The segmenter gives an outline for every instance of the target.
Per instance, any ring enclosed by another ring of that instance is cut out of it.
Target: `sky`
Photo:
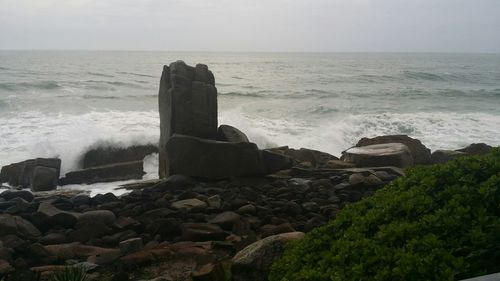
[[[71,49],[126,50],[285,52],[477,52],[500,53],[500,0],[0,0],[0,49]]]

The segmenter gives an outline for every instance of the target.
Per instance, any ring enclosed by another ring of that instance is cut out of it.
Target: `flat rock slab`
[[[430,150],[426,146],[422,144],[420,140],[412,138],[406,135],[387,135],[383,136],[379,136],[372,138],[363,138],[356,143],[356,147],[361,147],[371,145],[390,143],[401,143],[407,146],[412,156],[415,165],[424,164],[431,164],[431,154]]]
[[[80,170],[67,173],[65,177],[59,180],[61,185],[76,184],[90,184],[100,182],[109,182],[136,179],[142,179],[143,175],[145,174],[143,170],[143,160],[139,161],[127,162],[117,164],[107,165]]]
[[[343,159],[347,162],[353,163],[358,167],[368,167],[393,166],[403,168],[413,166],[413,158],[407,146],[401,143],[385,143],[383,144],[370,145],[361,147],[354,147],[347,150],[343,153]]]
[[[94,148],[86,152],[83,157],[83,168],[86,169],[87,168],[126,162],[141,161],[149,154],[158,153],[158,147],[154,145],[150,144],[151,145],[135,145],[128,147],[123,147],[111,146],[111,145]]]

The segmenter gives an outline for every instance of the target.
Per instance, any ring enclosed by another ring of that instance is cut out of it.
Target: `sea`
[[[181,59],[191,65],[199,63],[207,64],[214,74],[218,91],[219,123],[232,125],[245,132],[252,141],[262,148],[281,146],[316,149],[338,156],[361,138],[390,134],[405,134],[419,139],[430,149],[457,149],[472,143],[483,142],[493,145],[500,145],[500,54],[390,53],[250,53],[204,52],[116,51],[0,51],[0,166],[36,157],[58,157],[62,159],[62,174],[80,168],[82,154],[90,148],[102,145],[128,146],[134,144],[157,143],[159,138],[158,89],[162,66]],[[155,179],[158,164],[157,155],[146,158],[147,179]],[[83,186],[95,193],[113,190],[116,184]]]

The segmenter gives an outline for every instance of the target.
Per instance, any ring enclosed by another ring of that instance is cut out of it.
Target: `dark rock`
[[[192,209],[198,210],[203,209],[207,207],[207,203],[204,202],[198,199],[184,199],[186,200],[182,200],[174,202],[171,205],[171,207],[178,210],[183,209],[190,210],[194,210]]]
[[[75,230],[69,233],[68,237],[70,241],[81,242],[86,242],[92,239],[96,238],[100,238],[111,233],[112,229],[106,224],[102,222],[84,221],[78,222],[75,226]]]
[[[216,141],[232,142],[236,143],[241,142],[249,142],[249,140],[245,134],[243,132],[236,128],[228,125],[220,125],[217,131],[217,136]]]
[[[474,143],[464,148],[456,150],[457,151],[466,153],[470,155],[483,155],[489,153],[492,149],[493,147],[488,145],[484,143]]]
[[[275,172],[288,169],[292,167],[293,163],[292,159],[290,157],[280,154],[265,150],[261,151],[261,156],[264,167],[264,169],[263,173],[266,174],[274,173]]]
[[[121,241],[119,244],[120,251],[122,255],[125,255],[137,252],[143,249],[143,242],[141,238],[132,238],[124,241]]]
[[[4,200],[8,201],[14,198],[21,198],[27,201],[27,202],[31,202],[32,201],[34,197],[32,193],[30,191],[24,190],[6,190],[0,194],[0,197],[6,199]]]
[[[69,228],[74,226],[78,221],[80,214],[78,213],[60,210],[47,202],[42,202],[39,206],[36,214],[39,218],[41,224],[48,228],[58,225],[63,226]]]
[[[291,232],[268,237],[258,241],[248,246],[239,252],[233,257],[231,269],[232,277],[234,281],[243,281],[268,280],[267,277],[269,274],[271,266],[275,260],[282,256],[285,246],[288,242],[301,239],[304,237],[304,233],[300,232]]]
[[[145,174],[143,170],[143,161],[135,161],[102,166],[75,171],[67,173],[64,178],[60,179],[60,185],[75,184],[90,184],[98,182],[109,182],[136,179],[142,179],[143,175]]]
[[[384,136],[380,136],[373,138],[363,138],[356,143],[356,147],[359,147],[371,145],[391,143],[401,143],[407,146],[412,156],[415,165],[424,164],[431,164],[431,151],[426,147],[422,144],[420,140],[412,138],[406,135],[386,135]]]
[[[273,225],[271,224],[265,225],[260,228],[261,236],[262,238],[267,237],[269,236],[283,233],[294,232],[295,230],[291,224],[289,223],[284,223],[277,225]]]
[[[30,222],[18,216],[14,216],[7,214],[0,214],[0,236],[12,234],[22,237],[26,239],[33,240],[39,239],[41,236],[41,232]]]
[[[413,158],[407,146],[401,143],[385,143],[383,144],[378,144],[351,148],[343,152],[343,159],[347,162],[353,163],[358,167],[370,167],[393,166],[405,168],[413,165]]]
[[[116,146],[108,145],[101,146],[90,150],[85,153],[83,157],[83,169],[94,167],[119,163],[128,162],[142,161],[146,156],[154,153],[158,153],[158,147],[154,145],[151,144],[147,145],[135,145],[125,148]]]
[[[458,151],[450,150],[437,150],[432,153],[431,157],[434,164],[445,163],[454,159],[458,157],[465,156],[467,156],[467,153]]]
[[[218,225],[224,228],[225,229],[231,229],[233,225],[234,224],[240,220],[241,216],[234,212],[228,211],[219,214],[209,221],[209,223]]]
[[[59,176],[59,172],[57,169],[48,167],[38,166],[34,168],[33,173],[30,180],[30,189],[35,192],[42,191],[47,191],[56,189],[58,184]]]
[[[321,166],[325,165],[328,161],[333,160],[340,160],[336,157],[327,153],[315,150],[305,148],[301,148],[298,150],[289,148],[287,146],[269,149],[268,150],[272,152],[283,154],[294,159],[298,163],[305,162],[309,162],[313,166]]]
[[[217,90],[215,87],[215,80],[213,75],[206,65],[199,64],[195,67],[188,66],[183,61],[177,61],[168,66],[164,66],[160,82],[159,97],[160,127],[160,146],[159,169],[160,179],[170,175],[167,153],[167,143],[173,134],[181,134],[203,138],[215,139],[217,132]]]
[[[182,235],[182,239],[186,241],[220,241],[225,239],[229,234],[225,232],[218,226],[213,224],[203,223],[185,223],[181,225]]]
[[[168,159],[171,173],[176,174],[180,174],[202,178],[213,179],[222,179],[237,176],[244,176],[261,175],[266,173],[271,173],[265,165],[262,160],[261,154],[256,145],[252,143],[238,143],[220,142],[182,135],[173,135],[169,140],[167,145],[168,155]]]
[[[17,163],[14,163],[7,166],[2,167],[0,180],[3,182],[8,182],[12,186],[20,186],[24,188],[28,188],[33,180],[34,172],[37,167],[41,167],[50,168],[55,170],[50,170],[52,177],[59,177],[60,170],[61,164],[61,160],[54,158],[36,158]],[[36,189],[38,183],[42,184],[40,189],[49,189],[48,184],[49,186],[48,177],[49,171],[42,168],[39,172],[38,178],[39,182],[34,184]],[[57,186],[57,182],[54,186],[50,186],[51,190]]]
[[[41,238],[39,241],[40,243],[44,245],[59,244],[66,243],[67,241],[67,240],[66,236],[62,233],[49,233]]]
[[[116,219],[116,217],[113,212],[112,212],[108,210],[97,210],[93,211],[88,211],[81,214],[80,215],[77,222],[102,223],[107,225],[111,225]]]

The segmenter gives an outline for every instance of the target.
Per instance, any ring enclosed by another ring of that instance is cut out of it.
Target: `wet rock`
[[[213,75],[206,65],[199,64],[195,67],[188,66],[182,61],[177,61],[168,66],[164,66],[160,82],[159,97],[160,127],[160,143],[159,170],[160,178],[164,178],[171,174],[170,169],[167,145],[170,137],[174,134],[180,134],[210,139],[215,139],[217,132],[217,90],[215,87],[215,80]]]
[[[31,202],[32,201],[34,197],[33,195],[30,191],[24,190],[6,190],[0,194],[0,197],[3,198],[7,201],[8,201],[15,198],[21,198],[27,201],[27,202]]]
[[[154,145],[150,144],[148,145],[135,145],[128,147],[122,147],[110,145],[104,145],[90,150],[85,153],[83,157],[83,167],[84,169],[92,167],[107,165],[118,163],[129,162],[142,161],[146,156],[154,153],[158,153],[158,147]]]
[[[353,163],[358,167],[372,167],[393,166],[405,168],[413,165],[413,159],[407,146],[401,143],[385,143],[383,144],[378,144],[351,148],[343,152],[343,160],[347,162]]]
[[[300,232],[291,232],[267,237],[248,246],[239,252],[233,257],[231,269],[232,277],[234,281],[244,281],[267,280],[267,277],[270,271],[270,267],[277,258],[281,257],[284,251],[284,247],[288,242],[301,239],[304,237],[304,233]]]
[[[42,191],[47,191],[56,189],[58,184],[59,176],[59,170],[54,168],[46,167],[35,167],[32,175],[30,181],[30,189],[35,192]]]
[[[356,147],[361,147],[371,145],[393,143],[401,143],[407,146],[412,156],[415,165],[424,164],[431,164],[431,151],[426,147],[422,144],[420,140],[412,138],[406,135],[386,135],[372,138],[363,138],[356,143]]]
[[[229,235],[218,226],[213,224],[203,223],[185,223],[181,225],[182,233],[182,240],[187,241],[222,241]]]
[[[54,170],[50,170],[51,179],[53,177],[59,178],[61,164],[61,160],[56,158],[36,158],[17,163],[15,163],[2,167],[0,174],[0,178],[2,182],[8,182],[12,186],[20,186],[24,188],[29,188],[32,184],[35,168],[43,168],[56,169]],[[40,187],[40,189],[48,190],[53,189],[57,186],[57,181],[54,185],[49,187],[49,182],[43,181],[46,180],[49,173],[47,169],[41,169],[39,175],[38,181],[40,182],[34,183],[35,189],[38,184],[43,184],[43,188]]]
[[[145,174],[143,170],[143,161],[136,161],[132,162],[128,162],[108,165],[90,168],[67,173],[64,178],[60,179],[60,185],[77,184],[90,184],[98,182],[109,182],[136,179],[142,179],[143,175]]]
[[[249,140],[245,134],[243,132],[236,128],[228,125],[220,125],[217,131],[217,135],[216,139],[217,141],[232,142],[236,143],[241,142],[249,142]]]

